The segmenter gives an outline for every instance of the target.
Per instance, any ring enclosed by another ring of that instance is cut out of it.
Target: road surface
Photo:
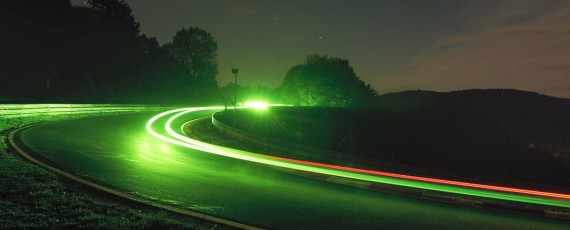
[[[20,138],[24,144],[59,167],[83,177],[114,188],[188,209],[241,222],[274,229],[450,229],[568,229],[569,222],[545,218],[454,205],[362,189],[299,176],[274,167],[206,153],[172,144],[158,139],[148,133],[144,126],[156,112],[124,115],[103,116],[52,122],[22,131]],[[185,120],[209,115],[213,111],[203,111],[188,114]],[[157,126],[163,125],[166,119],[156,121]]]

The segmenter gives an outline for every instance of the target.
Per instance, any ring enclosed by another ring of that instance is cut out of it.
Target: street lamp
[[[234,116],[233,123],[234,129],[236,126],[236,118],[237,100],[237,79],[238,69],[236,68],[232,68],[232,72],[234,75]]]

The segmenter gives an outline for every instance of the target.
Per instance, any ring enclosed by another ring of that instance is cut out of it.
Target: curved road
[[[513,214],[453,205],[357,188],[298,176],[274,167],[206,153],[172,144],[158,139],[149,134],[145,128],[147,121],[157,113],[142,113],[125,115],[103,116],[52,122],[25,130],[19,136],[25,145],[59,167],[88,179],[114,188],[176,205],[188,209],[241,222],[275,229],[376,229],[380,228],[395,229],[463,229],[467,228],[488,229],[568,229],[568,222],[545,218]],[[181,121],[210,115],[213,111],[201,111],[188,114]],[[156,121],[157,127],[165,124],[166,118]]]

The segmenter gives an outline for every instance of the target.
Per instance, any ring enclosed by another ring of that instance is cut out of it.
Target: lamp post
[[[233,67],[232,72],[234,75],[234,114],[233,123],[234,129],[236,126],[236,118],[237,100],[237,79],[238,69]]]

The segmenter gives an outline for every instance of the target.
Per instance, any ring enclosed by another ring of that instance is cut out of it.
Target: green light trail
[[[451,193],[505,200],[553,206],[570,208],[570,195],[549,193],[536,191],[468,183],[429,178],[418,177],[344,167],[277,157],[244,151],[206,143],[192,139],[175,131],[171,126],[174,121],[185,114],[202,110],[220,110],[225,107],[199,107],[197,108],[186,108],[167,111],[156,115],[147,122],[146,127],[147,131],[152,135],[162,140],[181,146],[222,156],[263,164],[296,170],[359,180],[370,182],[394,185],[429,190]],[[164,119],[169,116],[163,128],[169,136],[163,135],[153,130],[152,126],[160,119]],[[524,192],[532,195],[518,194]]]

